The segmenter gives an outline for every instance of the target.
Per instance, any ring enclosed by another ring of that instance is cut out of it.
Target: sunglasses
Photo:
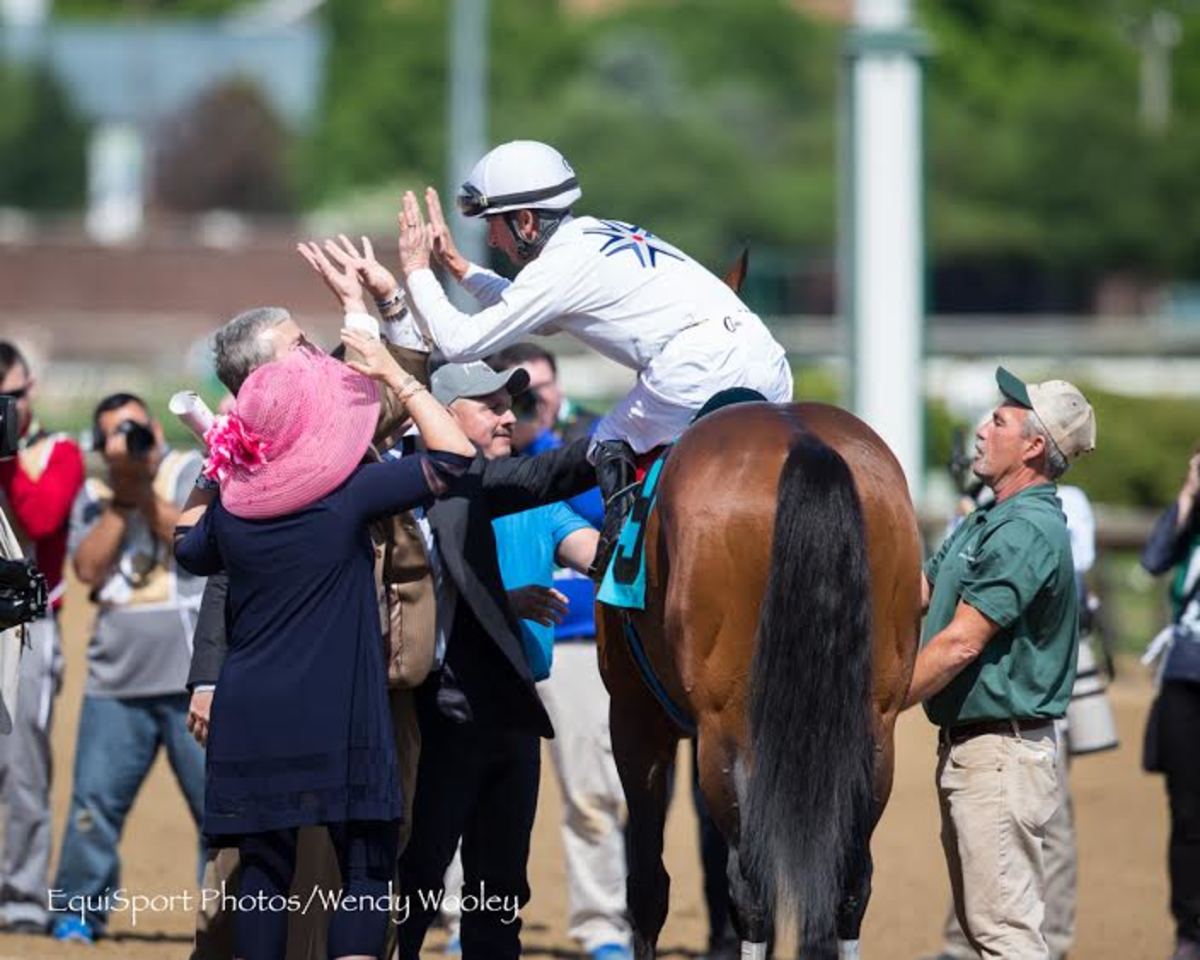
[[[0,392],[0,396],[9,397],[18,400],[24,399],[28,394],[31,388],[31,383],[24,386],[13,390],[9,390]]]
[[[463,184],[461,192],[456,198],[457,205],[461,213],[467,217],[476,217],[482,215],[489,205],[489,200],[484,194],[471,184]]]
[[[529,420],[536,419],[537,411],[541,398],[537,390],[531,388],[515,396],[512,401],[512,409],[515,416],[520,420]]]

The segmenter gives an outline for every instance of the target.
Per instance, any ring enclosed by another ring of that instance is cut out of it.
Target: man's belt
[[[1024,733],[1034,734],[1052,731],[1054,721],[1044,718],[1013,718],[981,721],[939,728],[939,745],[956,745],[979,735],[992,734],[1019,736]]]

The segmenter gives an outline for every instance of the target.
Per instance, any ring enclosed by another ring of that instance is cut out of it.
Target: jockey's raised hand
[[[399,237],[398,244],[401,273],[406,279],[415,272],[429,268],[432,243],[432,230],[425,222],[417,198],[411,190],[405,192],[399,218]]]
[[[638,374],[632,390],[597,424],[591,456],[608,506],[596,569],[600,568],[632,499],[636,457],[678,437],[713,394],[733,388],[752,390],[769,402],[790,402],[794,385],[786,354],[762,321],[727,285],[678,248],[639,224],[572,213],[584,193],[568,160],[550,144],[520,139],[497,146],[477,162],[455,197],[462,215],[486,222],[489,246],[505,255],[519,271],[511,281],[478,264],[468,264],[460,282],[478,302],[481,309],[466,313],[453,303],[428,265],[427,233],[440,259],[445,239],[428,192],[432,228],[424,226],[415,196],[406,193],[401,221],[401,255],[415,328],[452,363],[482,359],[532,334],[566,332]]]
[[[427,187],[425,193],[426,203],[430,224],[432,253],[435,259],[447,269],[458,281],[462,282],[471,264],[458,250],[444,216],[437,191],[432,187]]]

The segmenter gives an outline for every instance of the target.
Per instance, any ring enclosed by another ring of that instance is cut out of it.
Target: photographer
[[[64,435],[49,433],[40,426],[32,410],[35,382],[26,359],[13,344],[0,340],[0,393],[4,399],[6,439],[16,438],[16,449],[3,451],[9,458],[0,460],[0,505],[11,523],[22,554],[33,561],[47,582],[54,611],[30,621],[27,628],[27,644],[20,652],[16,703],[10,736],[0,737],[0,803],[5,811],[0,859],[0,920],[9,932],[43,932],[47,921],[47,874],[51,846],[50,779],[52,763],[50,738],[54,699],[58,689],[62,659],[57,617],[63,586],[63,569],[67,546],[67,524],[72,501],[83,482],[83,461],[78,447]]]
[[[78,895],[98,905],[106,888],[117,886],[119,873],[118,845],[125,818],[162,744],[197,824],[203,803],[204,756],[186,728],[188,697],[185,691],[192,633],[204,580],[175,570],[172,548],[174,526],[202,465],[198,453],[169,450],[142,400],[125,392],[101,400],[94,413],[94,443],[107,466],[107,477],[90,479],[76,500],[72,516],[71,541],[75,571],[98,608],[88,652],[88,674],[79,724],[70,807],[54,889],[62,892],[62,903]],[[56,939],[89,941],[102,932],[108,917],[99,909],[57,917],[53,932]]]
[[[1174,571],[1170,592],[1173,626],[1173,640],[1163,656],[1160,691],[1151,711],[1146,737],[1145,769],[1165,774],[1171,825],[1169,852],[1170,905],[1176,926],[1177,945],[1173,960],[1200,960],[1200,764],[1197,760],[1197,744],[1200,740],[1200,590],[1200,520],[1195,503],[1200,492],[1200,451],[1195,451],[1189,461],[1186,477],[1174,504],[1159,518],[1142,553],[1141,564],[1151,575]]]

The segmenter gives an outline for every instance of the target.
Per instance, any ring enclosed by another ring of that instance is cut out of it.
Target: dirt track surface
[[[1166,860],[1166,799],[1161,778],[1144,775],[1138,766],[1142,725],[1152,695],[1149,683],[1135,662],[1126,662],[1123,677],[1111,690],[1122,742],[1120,750],[1079,759],[1072,776],[1079,836],[1080,875],[1078,940],[1071,957],[1098,960],[1166,960],[1172,949],[1172,927],[1167,909]],[[891,802],[873,842],[876,884],[861,943],[863,960],[909,960],[936,953],[949,891],[938,836],[938,813],[932,780],[935,748],[933,730],[920,712],[904,715],[898,727],[896,780]],[[181,795],[161,755],[130,815],[121,846],[124,885],[132,894],[179,895],[194,888],[196,836]],[[558,828],[562,808],[546,758],[529,875],[534,898],[524,913],[525,954],[547,957],[576,957],[576,948],[566,935],[566,886]],[[133,960],[182,960],[189,955],[192,915],[178,910],[143,914],[133,926],[127,913],[113,916],[112,937],[93,947],[58,944],[47,938],[0,935],[0,960],[57,957],[118,957]],[[671,909],[660,942],[662,956],[688,957],[700,953],[707,932],[689,791],[681,782],[668,824],[667,867],[672,877]],[[86,602],[80,590],[72,590],[64,623],[67,675],[56,706],[54,799],[56,859],[69,797],[76,728],[86,668],[84,654],[88,633]],[[441,938],[433,935],[426,955],[440,956]],[[680,764],[680,776],[688,776],[686,761]]]

